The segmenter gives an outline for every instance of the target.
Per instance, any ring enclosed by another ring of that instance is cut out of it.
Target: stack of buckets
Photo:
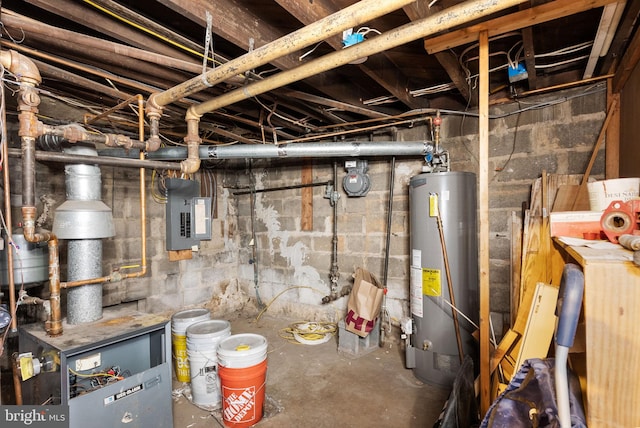
[[[173,315],[171,319],[172,341],[172,351],[174,363],[174,368],[177,380],[180,382],[190,382],[190,377],[189,362],[187,352],[186,331],[189,326],[197,322],[210,319],[210,310],[198,308],[196,309],[190,309],[178,312]]]
[[[267,339],[257,334],[231,334],[229,321],[210,319],[210,312],[205,309],[192,309],[176,313],[172,318],[172,344],[177,381],[191,383],[192,400],[194,404],[211,409],[218,409],[222,404],[222,413],[225,426],[241,428],[252,426],[262,420],[267,366]]]

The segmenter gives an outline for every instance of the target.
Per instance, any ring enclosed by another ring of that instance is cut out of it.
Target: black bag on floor
[[[512,379],[506,389],[495,401],[489,409],[482,422],[480,428],[519,428],[544,427],[559,428],[554,373],[555,361],[552,357],[547,359],[530,359],[525,361],[520,369]],[[580,385],[576,376],[568,369],[569,385],[569,395],[571,419],[572,428],[586,428],[586,421],[583,408]]]
[[[478,408],[475,396],[474,381],[474,366],[472,358],[466,355],[461,366],[456,375],[451,392],[447,401],[439,418],[433,426],[433,428],[466,428],[477,427],[479,423]]]

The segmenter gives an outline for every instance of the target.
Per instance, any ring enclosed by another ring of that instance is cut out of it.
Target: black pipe
[[[90,164],[110,166],[153,169],[180,170],[180,164],[175,162],[164,161],[144,160],[103,156],[94,156],[72,155],[54,152],[39,151],[35,151],[35,159],[41,161],[47,161],[82,164]],[[18,149],[8,148],[8,154],[12,157],[18,157],[25,156],[25,149],[23,143],[22,155]],[[29,168],[33,168],[33,174],[35,177],[35,164]],[[23,171],[23,184],[25,179],[25,174]],[[25,200],[24,191],[23,192],[23,205]]]
[[[286,190],[304,188],[322,186],[331,185],[334,183],[331,181],[324,182],[311,183],[295,185],[276,187],[270,188],[249,190],[239,191],[233,192],[233,195],[240,195],[266,192]]]

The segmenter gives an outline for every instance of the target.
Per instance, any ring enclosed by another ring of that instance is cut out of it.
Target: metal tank
[[[28,288],[38,285],[48,280],[48,250],[47,243],[30,243],[24,238],[22,229],[13,229],[12,238],[14,243],[18,250],[14,250],[9,244],[9,240],[3,228],[1,237],[4,239],[4,247],[0,252],[0,286],[4,287],[8,287],[9,282],[8,269],[8,251],[14,251],[13,258],[14,282],[17,290],[23,285]]]
[[[427,383],[450,388],[461,364],[451,306],[447,302],[451,302],[445,267],[445,259],[438,221],[440,216],[456,307],[477,325],[479,314],[479,293],[476,176],[472,173],[462,172],[422,173],[410,179],[410,232],[411,268],[410,301],[412,322],[410,339],[406,349],[407,368],[412,368],[415,377]],[[458,318],[464,355],[469,355],[477,362],[477,343],[470,335],[476,328],[459,313]]]

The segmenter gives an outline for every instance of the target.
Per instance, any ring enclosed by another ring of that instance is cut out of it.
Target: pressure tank
[[[411,252],[410,301],[413,330],[407,352],[408,368],[413,368],[414,376],[427,383],[450,388],[461,365],[455,326],[450,303],[454,299],[457,309],[477,325],[479,316],[479,292],[476,177],[474,173],[460,172],[441,172],[437,173],[425,173],[412,177],[410,181],[410,248]],[[463,354],[471,357],[477,362],[477,342],[471,337],[475,327],[457,312]],[[445,264],[445,248],[453,293],[453,299],[450,295]]]
[[[8,251],[14,251],[13,258],[14,284],[18,290],[23,284],[26,289],[48,280],[48,247],[46,242],[42,243],[30,243],[24,238],[22,229],[13,229],[12,238],[17,248],[17,252],[9,245],[9,241],[3,229],[2,236],[4,243],[4,247],[0,252],[0,284],[3,288],[9,284],[8,271]]]

